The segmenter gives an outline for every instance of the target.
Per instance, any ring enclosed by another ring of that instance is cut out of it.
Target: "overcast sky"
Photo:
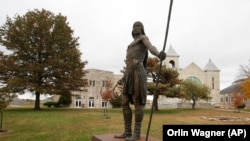
[[[82,61],[88,61],[86,68],[92,68],[112,71],[117,74],[125,66],[124,62],[127,46],[132,40],[131,32],[134,21],[140,21],[144,24],[145,32],[154,46],[162,51],[167,21],[170,0],[1,0],[0,9],[0,27],[6,20],[6,16],[13,18],[15,14],[23,15],[27,12],[36,9],[41,9],[43,8],[52,12],[56,15],[60,13],[68,18],[69,25],[74,31],[74,36],[79,38],[80,47],[79,48],[82,53]],[[210,59],[220,70],[220,79],[221,89],[230,85],[236,78],[239,73],[239,65],[249,65],[250,53],[250,0],[174,0],[167,42],[166,51],[169,49],[170,44],[180,56],[179,61],[180,68],[184,68],[193,62],[203,69]]]

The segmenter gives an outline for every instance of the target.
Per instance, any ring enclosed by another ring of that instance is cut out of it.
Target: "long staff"
[[[159,77],[157,77],[156,84],[153,97],[153,101],[151,106],[151,110],[149,122],[146,136],[146,141],[148,141],[148,137],[151,124],[153,112],[153,107],[156,99],[155,99],[158,87],[159,81]],[[170,19],[171,15],[173,0],[170,0],[169,10],[168,17],[167,27],[166,30],[164,42],[163,49],[162,51],[164,52],[165,51],[167,39],[169,28]],[[162,60],[160,60],[160,63],[159,70],[158,74],[160,74],[162,65]]]

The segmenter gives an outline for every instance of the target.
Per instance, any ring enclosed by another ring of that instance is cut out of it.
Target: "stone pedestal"
[[[123,138],[114,138],[114,135],[116,134],[104,134],[100,135],[93,135],[91,139],[91,141],[125,141],[125,139]],[[148,141],[161,141],[160,139],[154,138],[149,136],[148,139]],[[136,140],[139,141],[145,141],[146,139],[146,135],[141,135],[141,136],[140,140]]]
[[[7,132],[7,130],[6,129],[2,129],[1,127],[0,132]]]

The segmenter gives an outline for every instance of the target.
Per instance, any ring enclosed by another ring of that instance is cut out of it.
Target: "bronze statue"
[[[123,79],[124,81],[123,91],[122,104],[124,123],[124,132],[113,137],[118,138],[126,138],[126,141],[134,141],[140,139],[141,124],[143,119],[144,114],[143,110],[146,103],[147,91],[147,72],[146,68],[147,64],[148,50],[154,55],[158,57],[162,60],[165,60],[166,55],[163,51],[159,52],[156,47],[152,45],[148,38],[145,34],[143,25],[140,21],[136,21],[133,25],[132,35],[134,39],[130,44],[127,49],[126,60],[126,68]],[[134,130],[133,135],[131,130],[132,120],[132,112],[130,107],[130,103],[135,105],[135,117]]]

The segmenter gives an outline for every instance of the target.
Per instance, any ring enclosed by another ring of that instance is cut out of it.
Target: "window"
[[[108,106],[108,102],[103,100],[102,103],[102,108],[107,108]]]
[[[93,108],[94,106],[94,97],[90,97],[89,100],[89,105],[88,106],[89,108]]]
[[[196,77],[192,76],[191,76],[186,79],[190,80],[196,84],[201,85],[202,84],[200,80]]]
[[[102,87],[105,87],[106,82],[104,81],[102,81]]]
[[[228,102],[228,98],[227,96],[225,101]]]
[[[81,108],[81,97],[79,96],[77,96],[75,100],[75,107],[77,108]]]
[[[170,63],[168,64],[169,66],[169,68],[175,68],[175,62],[172,60],[168,62]]]
[[[214,89],[214,77],[212,77],[212,89]]]
[[[95,80],[89,80],[89,86],[93,86],[94,88],[95,84]]]

